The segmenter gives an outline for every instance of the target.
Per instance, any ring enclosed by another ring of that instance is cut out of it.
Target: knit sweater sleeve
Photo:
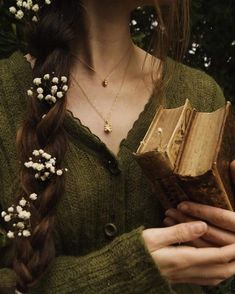
[[[50,265],[44,275],[35,288],[30,291],[30,293],[43,293],[47,294],[72,293],[133,293],[134,289],[138,289],[138,293],[157,293],[161,294],[175,293],[171,288],[169,284],[161,274],[157,266],[148,252],[141,234],[143,227],[140,227],[117,238],[110,244],[99,250],[82,257],[61,255],[56,257]],[[15,284],[13,271],[9,268],[0,268],[0,290],[4,287],[14,287]]]

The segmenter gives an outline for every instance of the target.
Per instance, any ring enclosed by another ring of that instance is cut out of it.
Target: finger
[[[223,280],[213,279],[192,279],[194,278],[188,279],[184,279],[180,278],[182,279],[171,280],[172,285],[173,284],[177,284],[186,283],[199,285],[204,286],[216,286],[220,284]]]
[[[209,241],[212,245],[213,243],[217,246],[223,246],[235,243],[235,234],[231,232],[224,230],[222,230],[213,226],[208,225],[208,227],[207,232],[203,235],[202,239]],[[195,219],[187,216],[178,210],[176,209],[169,209],[166,213],[168,219],[173,219],[172,222],[176,222],[178,223],[192,221],[197,220]]]
[[[199,238],[195,240],[190,242],[185,242],[184,244],[195,247],[199,248],[214,247],[214,244],[211,243],[204,240],[200,238]],[[169,217],[168,217],[164,219],[163,222],[166,226],[172,226],[177,224],[176,220],[173,219]]]
[[[216,265],[216,264],[201,266],[192,267],[185,270],[179,271],[174,272],[169,274],[170,279],[175,280],[182,278],[183,275],[184,279],[190,278],[189,279],[193,278],[200,279],[209,279],[224,280],[229,278],[235,274],[235,261],[230,263],[224,264],[220,264]]]
[[[197,248],[186,246],[180,246],[174,247],[174,246],[162,248],[153,252],[152,255],[153,257],[159,265],[164,264],[164,267],[173,269],[185,269],[196,266],[200,265],[217,264],[225,264],[235,259],[235,244],[231,244],[223,247],[201,248]]]
[[[223,246],[235,243],[235,234],[231,232],[223,230],[220,229],[212,226],[208,226],[208,228],[207,233],[201,238],[207,241],[211,242],[218,245],[219,246]]]
[[[231,176],[234,184],[235,186],[235,160],[233,160],[230,164],[230,170]]]
[[[163,222],[164,225],[170,227],[168,226],[172,226],[177,224],[179,223],[172,218],[168,217],[164,219]]]
[[[178,223],[186,222],[190,222],[198,220],[198,219],[195,218],[191,216],[185,214],[181,211],[177,209],[173,208],[170,209],[165,212],[165,214],[166,216],[172,218]]]
[[[182,243],[194,240],[198,238],[206,232],[207,228],[207,227],[206,223],[199,221],[195,221],[197,222],[193,222],[178,224],[170,227],[157,229],[149,229],[147,232],[149,236],[147,237],[152,239],[148,242],[152,244],[149,248],[150,252],[158,249],[164,247],[175,244]],[[145,230],[143,233],[146,234]]]
[[[231,231],[235,232],[235,212],[234,212],[227,210],[206,205],[190,202],[182,202],[182,203],[178,205],[177,209],[178,209],[182,212],[192,217],[193,217],[206,221],[219,227]]]
[[[193,241],[187,242],[184,244],[186,245],[198,248],[202,248],[215,247],[215,244],[212,243],[202,239],[203,238],[199,238]]]

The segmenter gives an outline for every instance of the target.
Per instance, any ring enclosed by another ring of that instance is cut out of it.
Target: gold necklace
[[[77,54],[71,53],[72,57],[73,56],[84,65],[86,66],[98,75],[101,80],[102,83],[101,83],[103,87],[107,87],[109,84],[109,78],[113,73],[117,67],[121,64],[127,53],[132,47],[132,45],[129,47],[128,47],[127,51],[125,53],[119,61],[113,68],[110,72],[109,74],[104,77],[103,77],[91,66],[83,60],[79,58],[79,57],[75,55]]]
[[[107,115],[106,119],[102,114],[91,101],[86,93],[84,89],[75,78],[71,73],[71,76],[84,95],[88,102],[102,119],[104,122],[104,132],[108,134],[112,132],[112,125],[110,120],[112,111],[116,103],[122,89],[126,76],[127,70],[129,66],[131,58],[131,52],[130,52],[127,65],[125,69],[122,81],[118,91],[112,104],[109,112]]]

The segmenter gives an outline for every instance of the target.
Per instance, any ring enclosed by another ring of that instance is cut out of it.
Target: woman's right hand
[[[160,270],[162,275],[168,279],[172,283],[189,283],[201,285],[207,285],[214,286],[229,278],[235,274],[235,244],[219,247],[197,248],[183,245],[177,246],[171,246],[174,244],[178,244],[192,241],[202,236],[207,230],[207,224],[201,221],[195,221],[193,222],[183,223],[166,228],[153,228],[144,230],[142,233],[146,246],[154,260]]]

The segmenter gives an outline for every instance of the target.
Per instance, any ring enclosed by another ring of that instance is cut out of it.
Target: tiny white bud
[[[56,99],[54,96],[51,96],[51,101],[54,103],[56,103],[57,100]]]
[[[43,88],[39,87],[38,89],[37,87],[37,93],[42,94],[44,92]]]
[[[15,14],[17,10],[16,9],[14,6],[11,6],[9,9],[10,12],[14,14]]]
[[[3,219],[6,215],[6,212],[4,211],[1,212],[1,216]]]
[[[29,230],[23,230],[23,236],[25,237],[29,237],[31,234]]]
[[[33,194],[30,194],[29,198],[32,200],[36,200],[37,198],[37,194],[35,193],[31,193]]]
[[[12,206],[8,208],[8,212],[14,212],[14,208]]]
[[[44,95],[42,94],[38,94],[37,97],[40,101],[41,100],[44,98]]]
[[[39,156],[40,154],[38,150],[34,150],[32,154],[35,156]]]
[[[23,229],[25,226],[23,222],[19,222],[16,224],[17,228]]]
[[[5,215],[4,219],[7,223],[8,222],[11,220],[11,216],[9,215]]]
[[[33,16],[32,19],[33,22],[38,22],[38,18],[35,16]]]
[[[67,77],[66,76],[62,76],[61,79],[62,82],[65,83],[67,82]]]
[[[23,211],[21,210],[23,210],[21,206],[18,205],[16,208],[16,211],[19,213]]]
[[[52,80],[53,83],[58,84],[59,80],[57,77],[54,77]]]
[[[60,91],[59,92],[58,91],[56,95],[58,98],[62,98],[64,96],[62,92]]]
[[[64,172],[60,169],[61,170],[57,170],[56,173],[57,175],[61,176],[63,173]]]
[[[50,78],[50,74],[45,74],[43,78],[46,80],[48,80]]]
[[[33,5],[31,9],[33,10],[31,11],[38,12],[39,8],[39,6],[40,5],[37,4]]]
[[[33,96],[33,91],[31,90],[27,90],[27,95],[29,96]]]
[[[21,199],[19,202],[20,206],[24,207],[26,205],[27,201],[25,199]]]
[[[10,231],[8,231],[7,236],[9,239],[15,238],[14,237],[14,232]]]
[[[40,85],[41,83],[41,78],[35,78],[33,81],[34,84],[36,85]]]

